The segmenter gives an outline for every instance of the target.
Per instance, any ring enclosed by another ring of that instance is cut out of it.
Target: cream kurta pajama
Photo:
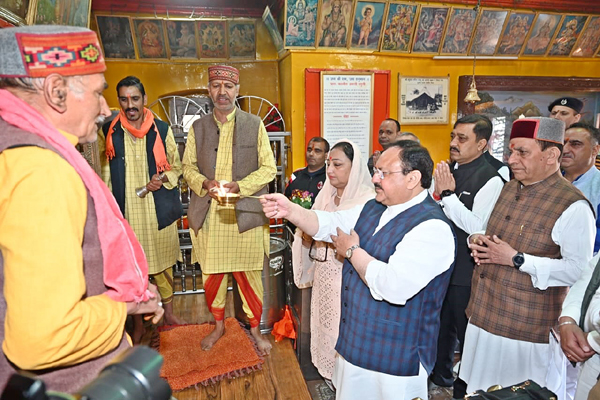
[[[212,201],[205,220],[197,235],[190,229],[193,247],[192,261],[200,264],[209,307],[216,319],[222,321],[227,287],[227,279],[223,279],[223,273],[242,272],[246,273],[235,277],[242,290],[242,299],[244,303],[244,310],[250,319],[251,325],[256,326],[259,319],[256,301],[260,301],[260,308],[262,312],[262,272],[264,260],[270,251],[270,232],[268,224],[239,233],[235,211],[235,208],[219,206],[216,201]],[[241,195],[252,195],[269,183],[276,174],[276,166],[266,130],[261,121],[257,144],[259,168],[238,182]],[[235,109],[227,117],[227,122],[223,124],[215,119],[220,132],[215,171],[215,180],[232,181],[232,151],[235,122]],[[189,132],[183,162],[185,169],[190,168],[195,170],[195,178],[187,182],[190,188],[200,197],[207,196],[207,191],[201,186],[207,178],[198,172],[195,134],[192,126]],[[253,292],[252,299],[246,299],[243,290],[249,286]],[[211,288],[218,291],[213,299],[210,294]],[[239,282],[245,277],[246,282]]]
[[[157,285],[164,303],[170,301],[172,296],[172,271],[168,269],[176,264],[177,260],[181,261],[181,253],[179,247],[179,239],[176,222],[158,231],[158,223],[152,191],[142,199],[135,194],[135,189],[146,185],[150,179],[148,169],[146,138],[136,138],[123,127],[124,133],[125,159],[125,217],[131,226],[143,248],[148,262],[149,275],[157,275]],[[163,183],[163,187],[170,190],[177,186],[179,177],[182,173],[178,149],[172,132],[169,127],[165,142],[167,159],[171,167],[171,171],[165,171],[168,181]],[[109,163],[105,155],[105,138],[101,129],[98,136],[98,142],[102,163],[102,178],[112,191]],[[170,294],[166,292],[164,279],[170,280]],[[167,272],[167,276],[163,276],[162,271]]]

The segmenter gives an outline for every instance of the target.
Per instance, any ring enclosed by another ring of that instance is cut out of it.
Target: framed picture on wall
[[[229,58],[235,58],[256,59],[256,48],[255,25],[254,20],[230,20],[228,23],[228,38]]]
[[[225,59],[228,57],[227,44],[227,22],[224,20],[202,20],[197,21],[200,47],[200,58],[221,59]]]
[[[96,15],[96,21],[99,33],[100,41],[106,58],[119,59],[136,59],[130,18],[126,16],[104,15]]]
[[[316,44],[316,24],[318,13],[318,0],[286,0],[285,15],[284,34],[285,38],[284,43],[284,47],[305,48],[314,48]]]
[[[165,21],[167,41],[169,50],[170,59],[197,59],[198,57],[196,27],[195,21],[185,20],[174,20],[170,19]]]
[[[319,18],[317,26],[318,38],[318,47],[342,48],[346,48],[349,34],[351,28],[351,24],[353,8],[353,0],[322,0],[319,12]]]
[[[419,5],[406,3],[390,2],[386,19],[385,26],[382,36],[382,42],[380,47],[380,51],[385,52],[395,52],[402,53],[409,52],[412,40],[419,9]]]
[[[473,31],[477,17],[477,12],[471,8],[467,8],[453,7],[450,13],[449,20],[444,37],[442,47],[440,54],[454,54],[459,55],[466,54]]]
[[[407,77],[399,75],[398,106],[399,123],[404,124],[414,125],[423,124],[447,124],[449,116],[449,77]]]
[[[28,24],[51,24],[66,25],[84,27],[88,27],[89,23],[91,7],[91,0],[38,0],[32,2],[34,8],[28,17]]]
[[[572,51],[588,19],[588,16],[582,15],[564,15],[561,26],[558,30],[558,33],[552,43],[548,52],[547,56],[568,56]]]
[[[421,6],[420,13],[412,51],[416,53],[438,53],[446,22],[449,11],[449,7],[425,7]]]
[[[529,36],[526,41],[522,55],[544,55],[546,52],[561,20],[562,16],[560,14],[546,13],[539,13],[536,18]]]
[[[528,33],[531,28],[535,15],[534,13],[524,12],[517,12],[513,11],[510,15],[507,23],[503,31],[498,48],[495,53],[498,55],[516,55],[520,54],[524,43]]]
[[[32,12],[31,5],[29,0],[3,0],[0,9],[0,19],[8,22],[12,26],[25,25],[27,20],[28,15]]]
[[[592,16],[588,24],[581,35],[579,41],[575,47],[575,49],[572,54],[573,57],[592,57],[597,51],[600,45],[600,16]]]
[[[269,33],[278,52],[282,51],[284,48],[283,43],[283,39],[279,30],[276,22],[268,6],[266,6],[262,16],[262,19]]]
[[[165,31],[162,19],[155,19],[133,18],[135,41],[140,59],[167,59],[167,50],[165,42]]]
[[[493,55],[495,51],[506,20],[508,15],[508,11],[502,10],[483,9],[480,14],[475,31],[469,52],[469,54],[480,55]]]
[[[351,37],[350,48],[358,50],[378,50],[386,8],[386,2],[376,0],[374,1],[357,1],[355,7]]]

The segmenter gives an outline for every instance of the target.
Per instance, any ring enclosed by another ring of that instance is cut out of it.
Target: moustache
[[[95,123],[99,126],[103,125],[106,119],[106,117],[102,115],[101,115],[96,118]]]
[[[377,188],[382,189],[381,185],[378,183],[374,183],[374,186],[377,190]]]
[[[454,150],[455,151],[460,153],[459,149],[455,147],[450,147],[450,151]]]
[[[139,112],[139,109],[135,108],[129,108],[125,110],[126,112],[133,111]]]

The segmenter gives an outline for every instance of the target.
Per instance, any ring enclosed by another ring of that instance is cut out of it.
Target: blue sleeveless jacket
[[[428,285],[410,299],[403,305],[395,305],[385,301],[377,301],[372,297],[369,289],[347,259],[343,265],[342,278],[341,313],[339,336],[336,349],[346,360],[354,365],[370,370],[398,376],[418,376],[419,361],[430,374],[435,362],[440,320],[439,316],[443,300],[445,296],[454,264],[447,270],[430,281]],[[354,229],[360,237],[361,247],[376,259],[387,263],[405,234],[422,222],[432,219],[439,219],[452,226],[440,207],[428,196],[424,201],[402,212],[389,222],[373,236],[381,216],[387,207],[373,200],[369,201],[364,207]],[[415,268],[415,275],[420,272]]]

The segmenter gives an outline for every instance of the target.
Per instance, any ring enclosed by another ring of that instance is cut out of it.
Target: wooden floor
[[[276,343],[272,334],[266,334],[273,345],[270,356],[266,357],[262,369],[245,376],[233,379],[224,380],[212,386],[186,389],[172,394],[179,400],[220,400],[245,400],[292,399],[296,400],[311,399],[306,383],[299,367],[291,341],[287,339]],[[189,323],[202,323],[214,320],[206,307],[204,294],[187,294],[174,296],[174,313]],[[233,295],[229,291],[225,317],[234,316],[233,305]],[[147,330],[142,343],[148,343],[152,332]],[[176,281],[175,290],[179,289]],[[192,286],[188,284],[188,291]]]

